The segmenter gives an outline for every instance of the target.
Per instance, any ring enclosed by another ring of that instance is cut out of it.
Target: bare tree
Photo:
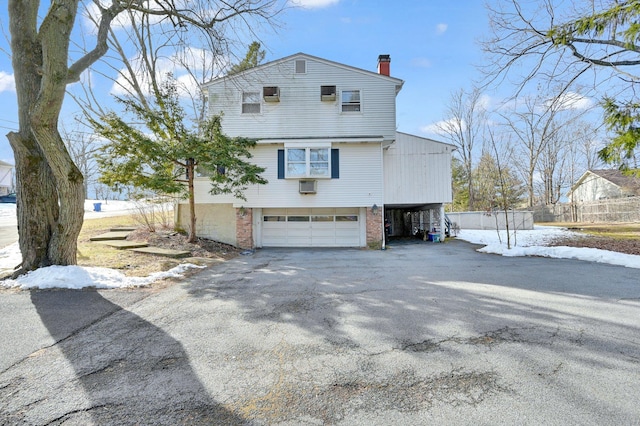
[[[530,2],[518,0],[499,0],[488,5],[492,34],[482,42],[483,49],[487,54],[487,63],[482,67],[488,82],[501,82],[508,80],[516,84],[516,96],[528,86],[553,83],[557,91],[556,96],[578,90],[585,94],[589,90],[602,99],[607,126],[616,135],[597,153],[605,162],[624,167],[633,167],[635,151],[639,144],[640,103],[636,92],[640,77],[638,70],[640,63],[640,46],[637,41],[640,34],[640,3],[636,0],[595,0],[583,2],[577,1],[545,0]]]
[[[79,80],[81,74],[106,54],[109,48],[107,39],[115,18],[123,12],[137,13],[141,17],[155,17],[158,22],[170,23],[173,33],[185,31],[201,31],[205,34],[224,34],[224,25],[238,20],[238,25],[255,22],[269,22],[281,10],[279,0],[190,1],[187,8],[173,1],[159,0],[151,2],[125,0],[97,1],[82,3],[78,0],[53,0],[44,16],[40,16],[40,1],[9,0],[8,6],[12,56],[18,103],[19,130],[7,135],[16,159],[19,243],[23,258],[22,266],[14,275],[53,264],[67,265],[76,263],[77,237],[81,229],[84,210],[84,178],[68,152],[58,130],[58,123],[67,85]],[[71,36],[76,26],[77,17],[81,4],[93,8],[97,26],[92,47],[78,57],[70,54]],[[167,25],[159,25],[160,29],[166,31]]]
[[[528,198],[527,205],[532,208],[535,203],[536,197],[536,177],[540,169],[541,155],[548,153],[546,160],[554,162],[543,166],[549,173],[547,183],[553,186],[553,172],[558,166],[557,162],[562,159],[558,151],[562,147],[549,145],[565,143],[559,139],[559,133],[562,128],[571,124],[584,114],[584,110],[576,109],[562,97],[549,98],[539,95],[534,97],[521,97],[511,108],[503,110],[500,114],[507,129],[513,134],[516,145],[515,152],[517,158],[516,165],[526,183]],[[545,192],[550,195],[553,191]]]
[[[467,179],[468,197],[468,209],[473,211],[475,207],[475,200],[473,176],[474,158],[474,152],[478,143],[482,143],[482,132],[486,123],[487,113],[480,90],[474,87],[470,92],[460,89],[452,94],[445,115],[445,119],[437,125],[438,131],[457,147],[455,153],[460,159]]]
[[[84,177],[83,185],[85,194],[89,194],[89,187],[96,182],[98,170],[97,164],[95,160],[95,156],[101,145],[98,135],[91,132],[89,128],[84,128],[77,124],[74,129],[70,130],[62,124],[61,129],[61,136],[70,155],[76,165]]]
[[[507,243],[507,248],[511,250],[512,244],[512,237],[509,219],[509,211],[513,211],[515,204],[519,202],[522,191],[521,187],[513,175],[508,165],[514,161],[514,152],[513,147],[508,137],[506,141],[498,141],[494,133],[490,129],[488,132],[488,144],[483,155],[489,158],[494,170],[495,202],[499,209],[503,212],[505,224]],[[515,245],[516,229],[513,229],[514,246]],[[499,236],[501,230],[497,229]]]

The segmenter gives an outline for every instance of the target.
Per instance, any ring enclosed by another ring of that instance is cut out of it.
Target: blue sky
[[[402,0],[391,2],[387,0],[297,0],[306,7],[289,9],[280,17],[281,25],[276,32],[269,30],[258,34],[267,51],[266,62],[300,52],[376,72],[378,54],[391,54],[391,75],[404,80],[405,84],[397,99],[397,123],[399,131],[426,136],[424,128],[444,118],[445,109],[451,93],[461,88],[469,89],[478,74],[474,66],[482,61],[482,53],[477,42],[488,30],[487,15],[481,0],[460,0],[455,2]],[[0,39],[0,130],[5,134],[17,127],[16,98],[7,38]],[[0,140],[0,160],[13,162],[13,155],[7,139],[3,136]],[[5,6],[0,12],[3,34],[7,33],[7,14]],[[67,111],[74,108],[67,99]]]

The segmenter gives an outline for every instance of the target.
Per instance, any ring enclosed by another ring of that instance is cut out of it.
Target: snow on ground
[[[39,269],[15,280],[0,281],[0,286],[11,288],[31,289],[35,288],[44,289],[56,288],[79,289],[90,287],[95,288],[114,288],[135,287],[148,285],[158,280],[173,277],[181,277],[184,272],[191,268],[204,268],[193,264],[181,264],[167,271],[155,273],[145,277],[128,277],[116,270],[107,268],[71,266],[52,266]]]
[[[457,238],[471,243],[485,245],[479,252],[499,254],[505,256],[536,256],[573,259],[610,264],[640,269],[640,256],[625,254],[592,248],[552,247],[546,246],[554,239],[564,237],[579,237],[583,235],[565,229],[553,227],[535,227],[535,230],[522,230],[512,233],[512,248],[507,248],[506,231],[499,233],[494,230],[463,230],[459,232]],[[114,288],[144,286],[163,278],[180,276],[186,269],[199,267],[191,264],[184,264],[165,272],[153,274],[147,277],[128,277],[118,271],[104,268],[70,266],[64,267],[54,266],[37,270],[15,280],[0,281],[0,287],[37,288],[69,288],[78,289],[87,287],[106,288]],[[101,212],[94,212],[93,200],[87,200],[85,204],[85,218],[123,215],[133,213],[136,209],[135,202],[115,201],[102,202]],[[0,249],[0,270],[12,270],[21,260],[18,243]],[[0,204],[0,226],[5,225],[5,221],[8,217],[15,221],[15,204],[6,205]]]
[[[461,230],[456,238],[476,244],[486,245],[479,252],[498,254],[505,256],[539,256],[543,257],[572,259],[603,263],[640,269],[640,256],[621,253],[592,248],[583,248],[559,246],[555,247],[545,246],[555,239],[565,237],[583,237],[583,234],[576,233],[562,228],[550,227],[535,227],[534,230],[520,230],[511,234],[511,248],[507,248],[506,231],[498,232],[494,230]]]
[[[181,264],[171,270],[152,274],[147,277],[129,277],[116,270],[105,268],[70,266],[53,266],[36,270],[17,279],[0,281],[0,287],[28,289],[37,288],[59,288],[78,289],[90,287],[97,288],[112,288],[135,287],[147,285],[161,279],[173,277],[179,277],[188,269],[201,267],[193,264]],[[85,219],[114,216],[128,215],[138,211],[140,204],[135,202],[111,200],[107,201],[91,200],[85,200]],[[18,242],[0,249],[0,270],[5,272],[12,271],[22,260]],[[16,204],[0,203],[0,226],[16,226]],[[96,212],[94,203],[101,203],[100,212]]]

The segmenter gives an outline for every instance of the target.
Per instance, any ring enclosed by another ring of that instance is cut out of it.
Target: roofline
[[[436,143],[450,146],[451,147],[455,150],[457,150],[457,146],[453,144],[436,140],[434,139],[429,138],[408,133],[404,132],[396,131],[396,134],[401,134],[417,138]]]
[[[388,80],[394,81],[400,87],[396,92],[400,90],[404,84],[404,80],[394,77],[384,75],[377,72],[355,67],[326,59],[307,54],[299,51],[298,53],[268,62],[242,71],[236,74],[223,76],[215,78],[201,85],[201,87],[208,87],[219,82],[231,79],[235,79],[240,77],[245,74],[252,72],[290,60],[297,57],[304,57],[316,61],[365,74]]]
[[[307,143],[311,142],[318,143],[377,143],[384,142],[384,136],[380,135],[363,135],[361,136],[350,136],[316,137],[310,136],[278,138],[261,138],[257,139],[257,144],[273,144],[296,143]]]
[[[571,186],[570,190],[567,193],[568,196],[579,186],[585,181],[588,175],[593,175],[605,180],[616,187],[622,189],[622,187],[609,179],[591,170],[586,170],[576,182],[575,184]]]

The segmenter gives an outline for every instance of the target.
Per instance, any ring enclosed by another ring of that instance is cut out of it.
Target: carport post
[[[383,204],[380,210],[381,210],[382,220],[382,243],[381,248],[382,250],[386,250],[386,240],[385,221],[385,211],[384,204]]]
[[[445,218],[445,211],[444,204],[440,204],[440,242],[443,242],[445,238],[445,225],[446,227]]]

